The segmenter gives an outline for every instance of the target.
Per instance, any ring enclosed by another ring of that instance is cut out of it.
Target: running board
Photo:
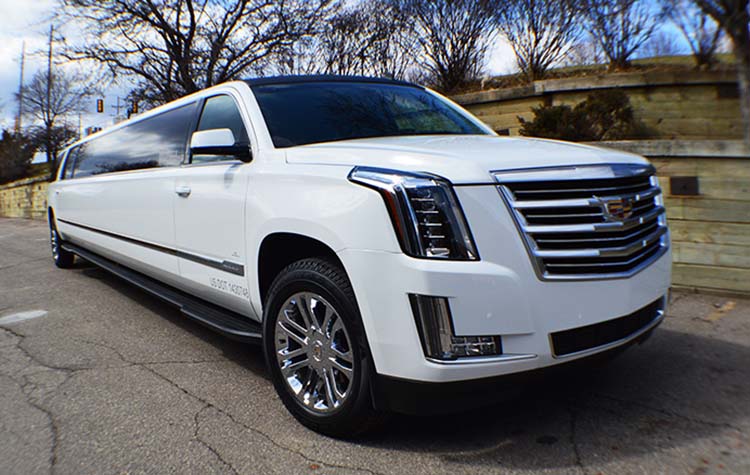
[[[172,305],[176,306],[183,315],[228,337],[237,340],[256,343],[260,343],[262,338],[262,330],[261,325],[240,314],[206,302],[106,258],[75,245],[67,242],[62,244],[62,248],[71,252],[99,267],[111,273]]]

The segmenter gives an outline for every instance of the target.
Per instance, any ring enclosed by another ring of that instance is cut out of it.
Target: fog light
[[[490,356],[502,354],[502,347],[500,338],[495,336],[455,336],[452,325],[452,320],[447,298],[418,295],[410,294],[410,299],[425,355],[430,358],[445,360],[454,360],[460,357]]]

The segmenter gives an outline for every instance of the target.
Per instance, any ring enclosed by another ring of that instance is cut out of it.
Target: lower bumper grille
[[[591,325],[553,333],[550,336],[553,355],[557,357],[566,356],[608,345],[630,337],[648,326],[664,313],[663,299],[660,299],[626,316]]]

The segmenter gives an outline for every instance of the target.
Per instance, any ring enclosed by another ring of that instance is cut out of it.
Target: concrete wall
[[[648,156],[655,166],[664,194],[673,245],[673,284],[680,287],[745,294],[750,294],[750,151],[738,141],[622,141],[596,144]],[[671,187],[674,177],[697,177],[699,194],[687,197]]]
[[[21,180],[0,186],[0,216],[7,217],[33,218],[46,219],[47,213],[47,193],[48,183],[45,178],[38,178]]]
[[[742,134],[736,73],[732,71],[686,71],[678,73],[626,73],[552,80],[537,81],[528,86],[484,91],[452,97],[498,132],[519,135],[520,126],[518,116],[528,120],[533,119],[532,107],[563,104],[574,105],[584,100],[595,89],[621,89],[628,95],[636,116],[657,134],[656,138],[699,140],[708,139],[723,140],[742,139]]]

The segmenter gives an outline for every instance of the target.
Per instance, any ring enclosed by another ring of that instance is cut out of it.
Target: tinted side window
[[[236,143],[248,143],[249,141],[247,132],[239,110],[235,102],[230,96],[224,95],[219,95],[207,99],[203,108],[197,130],[197,131],[225,128],[230,129],[234,135]],[[193,163],[227,160],[227,156],[207,155],[193,155],[192,160]]]
[[[150,168],[176,166],[182,162],[184,155],[188,129],[195,107],[193,103],[138,122],[79,145],[79,154],[76,161],[73,176],[77,178],[103,173]]]
[[[70,149],[67,155],[65,162],[63,171],[61,177],[63,179],[68,179],[72,177],[73,170],[76,157],[78,153],[79,147],[75,147]]]

